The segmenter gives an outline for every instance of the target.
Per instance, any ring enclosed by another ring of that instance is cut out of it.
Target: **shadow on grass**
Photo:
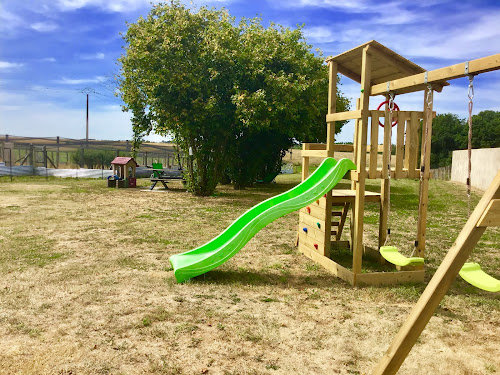
[[[268,285],[278,286],[284,289],[293,288],[298,288],[306,286],[331,286],[337,284],[347,286],[348,284],[334,276],[314,275],[303,276],[288,275],[284,276],[279,274],[264,272],[261,271],[257,272],[245,270],[213,270],[203,275],[198,276],[188,281],[188,283],[205,284],[230,285],[249,285],[253,286]]]

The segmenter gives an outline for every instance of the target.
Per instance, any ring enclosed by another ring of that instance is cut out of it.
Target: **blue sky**
[[[120,70],[116,62],[122,51],[123,42],[119,33],[126,31],[126,21],[135,22],[141,15],[146,16],[150,8],[150,0],[3,0],[0,4],[0,133],[25,136],[85,138],[85,89],[90,89],[90,139],[129,139],[132,132],[128,114],[121,111],[121,99],[114,97],[108,83],[109,79]],[[236,18],[262,16],[265,26],[271,21],[290,27],[305,23],[304,33],[310,45],[322,50],[324,56],[336,55],[372,39],[376,40],[423,67],[430,70],[494,54],[500,53],[500,1],[396,0],[383,2],[371,0],[255,0],[251,1],[229,0],[225,1],[195,1],[196,6],[204,5],[227,8]],[[438,113],[451,112],[465,118],[467,114],[467,78],[455,80],[439,94],[435,94],[434,107]],[[487,109],[500,111],[500,71],[476,76],[474,113]],[[423,93],[398,96],[397,102],[403,110],[422,110]],[[343,76],[341,90],[354,101],[359,92],[359,86]],[[338,138],[339,141],[352,141],[352,125],[348,124]],[[376,107],[382,99],[372,98],[370,107]],[[161,140],[156,135],[150,140]]]

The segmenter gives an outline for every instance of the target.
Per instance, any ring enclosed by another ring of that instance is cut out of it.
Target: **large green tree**
[[[135,142],[138,146],[143,136],[152,132],[162,135],[171,135],[187,157],[190,149],[192,153],[186,169],[187,187],[197,195],[211,195],[223,172],[229,175],[236,184],[244,186],[258,174],[256,165],[278,166],[283,150],[290,146],[292,140],[322,140],[325,134],[324,117],[326,113],[327,73],[321,57],[314,55],[304,41],[300,29],[292,30],[273,25],[266,29],[262,27],[260,19],[242,20],[238,25],[227,11],[202,7],[196,10],[188,8],[176,0],[171,3],[153,6],[148,16],[130,24],[124,38],[126,43],[125,52],[119,60],[121,64],[120,91],[125,104],[124,110],[131,111]],[[251,158],[252,146],[259,142],[259,156]],[[269,145],[264,151],[263,144]]]
[[[468,121],[465,119],[461,119],[455,114],[448,113],[438,115],[433,119],[432,126],[432,138],[431,167],[436,168],[444,166],[451,165],[452,151],[457,150],[466,149],[468,144]],[[500,147],[500,112],[485,110],[472,117],[472,148],[483,148]]]
[[[451,165],[451,161],[452,151],[462,149],[467,146],[467,128],[465,120],[459,118],[454,114],[448,113],[446,114],[438,114],[432,121],[432,133],[431,164],[431,168],[436,168],[444,166]]]

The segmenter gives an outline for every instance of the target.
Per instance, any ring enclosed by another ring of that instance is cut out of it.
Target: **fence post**
[[[30,144],[29,153],[29,165],[32,166],[33,176],[35,173],[35,149],[33,144]]]
[[[45,145],[42,147],[43,157],[43,165],[46,169],[47,167],[47,149]]]
[[[56,164],[56,168],[59,168],[60,158],[60,139],[58,135],[57,137],[57,143]]]

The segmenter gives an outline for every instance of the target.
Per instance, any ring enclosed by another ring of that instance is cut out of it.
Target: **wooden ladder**
[[[332,222],[331,227],[332,225],[331,235],[335,237],[335,241],[340,241],[343,230],[346,220],[350,205],[349,201],[344,203],[336,203],[332,204]],[[335,217],[339,220],[334,220]],[[333,209],[336,208],[336,210]]]

